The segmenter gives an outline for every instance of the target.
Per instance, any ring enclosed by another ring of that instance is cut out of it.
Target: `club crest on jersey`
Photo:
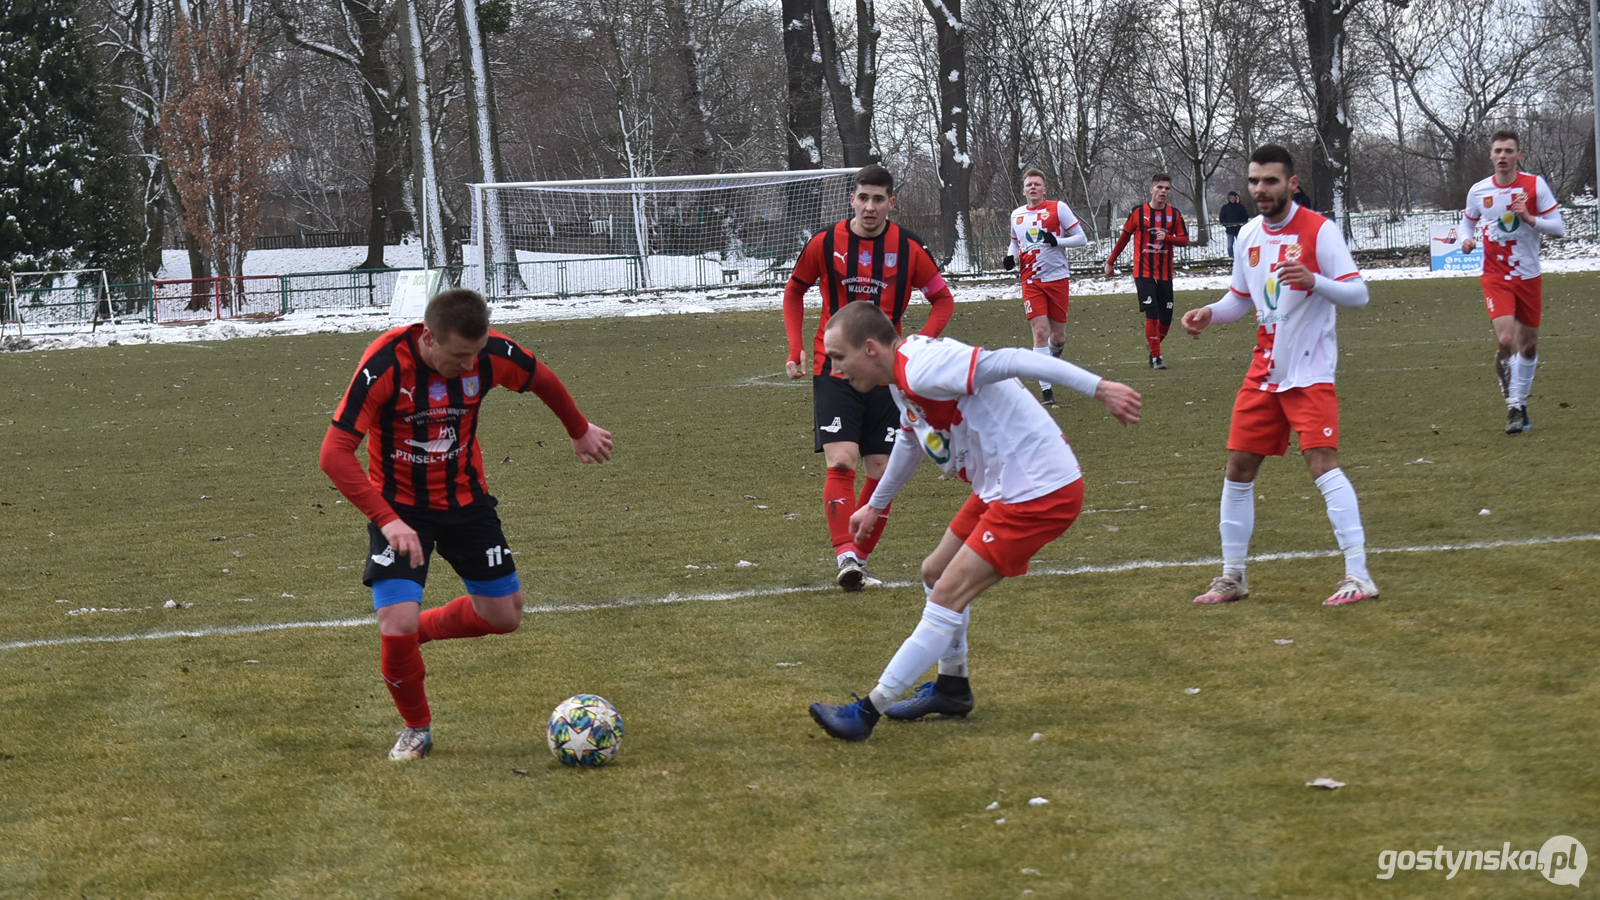
[[[896,252],[885,253],[884,262],[885,269],[892,269],[896,267],[898,256]]]
[[[434,380],[430,382],[428,394],[431,403],[444,403],[448,398],[448,390],[446,385],[442,381]]]
[[[1302,245],[1296,243],[1283,245],[1281,258],[1283,262],[1298,262],[1301,258],[1303,249]]]
[[[1252,267],[1259,265],[1260,259],[1260,247],[1250,247],[1248,255],[1248,265]]]
[[[1022,224],[1024,220],[1024,216],[1017,216],[1015,220],[1015,224]]]
[[[1494,195],[1488,195],[1483,198],[1484,207],[1487,209],[1493,208],[1494,204]]]
[[[466,398],[471,398],[476,397],[479,392],[480,384],[480,379],[478,375],[471,375],[463,378],[463,392]]]
[[[872,263],[872,253],[870,249],[862,249],[858,256],[858,264],[861,266],[870,266]]]

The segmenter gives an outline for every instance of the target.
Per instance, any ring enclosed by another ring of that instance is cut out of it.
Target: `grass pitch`
[[[1505,437],[1488,330],[1472,280],[1375,283],[1369,308],[1341,314],[1342,463],[1359,491],[1370,548],[1383,599],[1339,610],[1319,606],[1341,574],[1332,539],[1319,494],[1294,454],[1262,468],[1249,601],[1205,610],[1188,603],[1212,575],[1227,413],[1252,344],[1248,322],[1167,343],[1168,372],[1149,371],[1132,297],[1075,299],[1067,356],[1145,392],[1145,423],[1126,430],[1076,395],[1056,411],[1086,470],[1088,513],[1034,561],[1035,574],[994,588],[973,607],[974,714],[967,719],[883,725],[867,745],[845,745],[820,734],[804,705],[866,690],[916,620],[923,596],[910,581],[966,492],[927,466],[903,493],[872,569],[900,587],[847,596],[833,590],[806,385],[782,379],[783,333],[776,312],[506,326],[563,377],[588,415],[616,435],[618,458],[602,467],[578,465],[556,420],[533,397],[493,394],[479,438],[533,611],[516,635],[428,646],[437,753],[416,765],[383,758],[399,722],[378,677],[375,626],[261,628],[367,617],[362,520],[315,469],[316,447],[368,336],[318,336],[0,356],[0,562],[0,897],[921,897],[1544,896],[1564,891],[1533,872],[1377,872],[1382,850],[1534,849],[1564,833],[1600,854],[1600,615],[1589,595],[1600,571],[1600,541],[1566,539],[1600,532],[1592,459],[1600,425],[1596,276],[1549,276],[1531,434]],[[628,733],[617,765],[593,772],[562,770],[543,747],[543,719],[558,701],[581,690],[604,694],[622,710]],[[960,304],[948,333],[989,347],[1025,342],[1019,303]],[[460,585],[440,566],[428,590],[430,605],[457,595]],[[1349,783],[1332,793],[1303,786],[1320,775]],[[1180,294],[1180,310],[1214,298]]]

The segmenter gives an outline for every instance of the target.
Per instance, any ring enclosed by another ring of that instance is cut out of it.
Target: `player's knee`
[[[1521,355],[1530,360],[1536,358],[1537,354],[1537,345],[1536,341],[1529,341],[1524,344],[1521,349]]]
[[[931,555],[922,562],[920,570],[920,576],[925,586],[930,589],[937,583],[945,567],[945,561],[938,559],[935,555]]]

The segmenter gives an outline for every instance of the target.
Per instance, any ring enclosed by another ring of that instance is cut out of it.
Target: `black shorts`
[[[1159,319],[1168,323],[1172,319],[1174,303],[1174,286],[1172,281],[1149,278],[1134,278],[1140,310],[1147,319]]]
[[[848,442],[857,444],[861,455],[887,455],[892,450],[900,420],[899,412],[887,385],[881,385],[866,393],[857,392],[845,379],[831,376],[813,376],[813,389],[815,452],[821,452],[825,443]]]
[[[396,557],[378,526],[368,522],[369,550],[362,583],[369,587],[377,580],[399,578],[425,584],[432,555],[435,548],[462,579],[472,581],[492,581],[514,573],[516,568],[499,519],[493,505],[485,504],[457,510],[438,511],[432,510],[397,509],[403,521],[418,533],[424,556],[423,565],[412,567],[409,560]]]

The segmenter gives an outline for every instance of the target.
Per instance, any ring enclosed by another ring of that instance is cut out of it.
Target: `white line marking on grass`
[[[343,628],[375,624],[375,616],[357,618],[234,626],[105,636],[77,636],[28,640],[0,643],[0,651],[40,647],[232,635],[312,628]],[[526,614],[576,612],[673,604],[751,599],[830,590],[828,586],[811,585],[682,595],[671,593],[663,597],[626,599],[611,601],[524,607]],[[1562,536],[1368,549],[1369,554],[1448,552],[1600,541],[1600,533]],[[1089,574],[1112,574],[1142,570],[1221,565],[1220,556],[1185,560],[1135,560],[1108,565],[1087,565],[1063,569],[1041,568],[1031,570],[1025,577]],[[1283,552],[1254,555],[1248,561],[1257,562],[1329,558],[1343,555],[1337,550]],[[915,581],[885,582],[885,587],[908,587],[920,583]]]

